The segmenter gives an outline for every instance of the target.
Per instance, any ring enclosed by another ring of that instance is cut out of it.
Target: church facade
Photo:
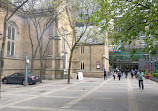
[[[4,63],[3,76],[5,75],[9,75],[16,72],[25,72],[25,54],[28,53],[28,56],[30,61],[28,65],[29,67],[29,71],[31,71],[31,64],[33,60],[33,70],[32,72],[35,74],[39,74],[40,70],[40,48],[37,48],[38,44],[38,42],[36,36],[41,33],[36,33],[36,29],[33,23],[34,22],[30,22],[30,25],[28,25],[28,19],[31,19],[27,16],[19,12],[13,16],[7,23],[7,34],[5,50],[4,59]],[[70,52],[66,42],[67,41],[71,43],[72,39],[71,32],[72,30],[66,20],[60,18],[64,17],[65,18],[66,18],[66,14],[64,11],[58,18],[57,20],[53,21],[49,28],[47,29],[43,35],[42,42],[43,46],[42,47],[43,50],[42,55],[43,53],[44,67],[43,78],[48,79],[63,78],[63,76],[67,74],[69,60]],[[80,57],[84,55],[83,54],[79,52],[82,47],[77,47],[73,55],[72,68],[71,73],[75,74],[79,71],[88,72],[98,72],[96,71],[102,72],[102,67],[104,67],[108,71],[109,66],[108,63],[108,55],[107,45],[103,44],[94,45],[90,44],[92,45],[85,45],[85,50],[84,54],[87,53],[89,58],[86,58],[86,54],[83,58]],[[2,5],[0,8],[0,38],[2,38],[3,34],[3,23],[6,12],[5,8]],[[44,26],[45,22],[44,20],[40,25]],[[90,52],[93,48],[94,50],[95,48],[94,53]],[[96,51],[99,47],[101,50]],[[0,44],[2,44],[2,40],[0,40]],[[83,71],[83,68],[85,68],[86,71]],[[33,48],[31,43],[35,46]],[[32,41],[32,43],[30,40],[30,36]],[[36,54],[34,53],[36,50]],[[33,50],[34,52],[31,51]]]

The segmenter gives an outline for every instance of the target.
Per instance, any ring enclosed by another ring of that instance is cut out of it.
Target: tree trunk
[[[70,73],[72,60],[73,52],[76,46],[76,45],[75,43],[71,50],[70,55],[69,62],[68,75],[68,85],[70,82]]]
[[[6,20],[4,20],[4,29],[3,33],[2,46],[0,56],[0,93],[1,93],[1,79],[3,78],[1,78],[4,65],[4,51],[6,38],[6,31],[7,29],[6,24]],[[0,98],[1,98],[1,94],[0,94]]]
[[[40,67],[41,65],[40,70],[40,83],[42,83],[42,67],[43,69],[42,65],[43,67],[42,60],[40,60]]]

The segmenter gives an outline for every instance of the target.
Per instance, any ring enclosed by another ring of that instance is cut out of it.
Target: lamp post
[[[151,72],[151,64],[152,66],[151,55],[150,56],[151,51],[150,47],[151,47],[149,44],[148,48],[149,50],[150,48],[149,53],[148,66],[149,70],[148,68],[148,71]],[[149,26],[145,26],[145,31],[148,31],[149,30]],[[150,34],[149,37],[150,39]]]
[[[150,52],[151,54],[151,50],[149,50],[149,61],[150,71],[151,73],[152,68],[152,64],[151,57]],[[150,48],[150,47],[149,46],[149,48]]]
[[[28,65],[29,61],[28,57],[28,53],[26,51],[25,58],[25,84],[23,85],[27,86],[28,84]]]

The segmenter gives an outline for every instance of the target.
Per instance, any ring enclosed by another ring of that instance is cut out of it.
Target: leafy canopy
[[[143,43],[145,48],[144,48],[148,53],[150,50],[151,54],[157,53],[156,52],[157,48],[158,49],[157,45],[158,39],[158,0],[97,0],[98,4],[98,10],[94,13],[93,17],[93,21],[96,25],[100,25],[102,26],[102,30],[107,30],[110,34],[114,41],[116,43],[121,40],[122,44],[122,45],[127,43],[131,44],[136,40],[143,39],[139,41],[142,43]],[[114,29],[114,26],[120,27],[121,29],[121,31],[120,32],[116,32]],[[118,18],[120,19],[116,21],[116,18]],[[142,38],[140,38],[140,36],[145,36]],[[114,24],[115,21],[115,25]]]

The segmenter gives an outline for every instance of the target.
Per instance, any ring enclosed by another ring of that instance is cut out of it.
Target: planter
[[[145,78],[148,79],[149,79],[149,75],[146,75]]]

